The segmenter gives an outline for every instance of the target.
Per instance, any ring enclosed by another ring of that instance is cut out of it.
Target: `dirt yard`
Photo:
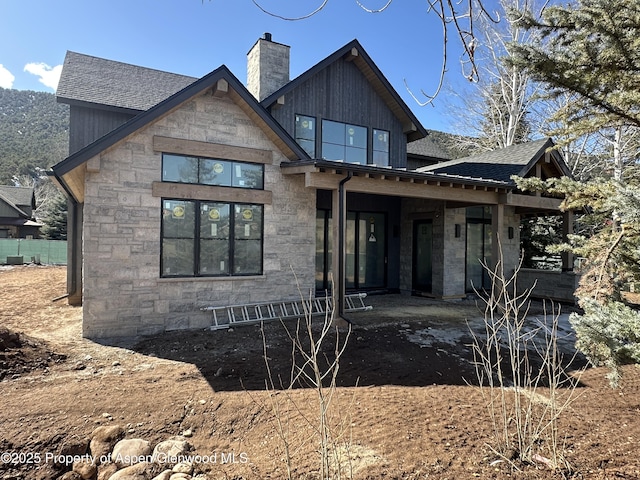
[[[97,427],[119,425],[125,438],[141,438],[153,444],[181,434],[193,445],[193,450],[209,460],[195,465],[194,478],[223,479],[287,479],[284,437],[288,442],[293,478],[318,478],[318,444],[309,425],[317,420],[317,397],[313,389],[304,388],[268,395],[265,390],[266,371],[260,326],[253,325],[218,331],[170,332],[151,338],[141,338],[121,346],[103,345],[81,338],[81,309],[68,306],[64,300],[52,301],[65,293],[65,268],[28,266],[0,269],[0,454],[0,480],[82,478],[65,472],[72,466],[48,461],[47,454],[58,454],[90,437]],[[539,461],[523,464],[498,455],[492,424],[472,367],[469,333],[444,340],[428,333],[448,314],[466,331],[465,317],[476,315],[473,305],[449,305],[432,303],[432,310],[398,306],[398,318],[376,316],[376,310],[351,316],[355,324],[341,363],[334,403],[345,435],[339,441],[351,459],[349,469],[354,479],[419,479],[515,478],[640,479],[640,368],[625,367],[622,387],[613,391],[605,380],[606,369],[588,369],[582,374],[573,403],[562,412],[558,427],[558,445],[566,462],[563,471],[552,471],[543,460],[551,455],[544,441],[538,442]],[[291,345],[281,325],[273,322],[263,329],[273,379],[290,377]],[[280,408],[281,434],[272,407]],[[330,344],[323,353],[332,356]]]

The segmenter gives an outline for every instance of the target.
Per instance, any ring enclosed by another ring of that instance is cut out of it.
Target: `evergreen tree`
[[[67,240],[67,200],[63,195],[59,195],[53,202],[43,218],[44,225],[41,230],[43,237],[50,240]]]
[[[575,5],[548,7],[540,21],[526,14],[520,14],[520,24],[543,35],[544,41],[536,45],[513,45],[513,64],[527,70],[533,78],[547,85],[551,96],[571,95],[571,99],[554,116],[565,121],[558,123],[557,133],[569,142],[597,131],[610,145],[609,166],[601,172],[603,176],[584,183],[564,179],[545,181],[533,179],[519,181],[520,188],[564,195],[563,208],[591,212],[593,231],[590,236],[576,235],[564,247],[585,258],[586,262],[577,294],[584,315],[572,314],[571,321],[577,333],[577,347],[595,364],[611,366],[610,380],[616,385],[620,375],[619,365],[626,363],[640,363],[640,313],[637,305],[631,305],[625,300],[624,290],[629,283],[636,283],[640,278],[640,185],[637,174],[638,150],[634,137],[640,125],[640,5],[637,0],[579,0]]]

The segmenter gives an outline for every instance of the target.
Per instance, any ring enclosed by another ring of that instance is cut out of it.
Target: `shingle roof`
[[[524,175],[532,161],[540,157],[553,143],[549,138],[543,139],[516,145],[476,155],[440,163],[419,168],[418,171],[480,179],[489,179],[512,183],[511,175]]]
[[[231,72],[223,65],[207,75],[196,81],[140,114],[135,116],[106,135],[76,152],[52,167],[52,173],[71,196],[71,191],[63,178],[63,176],[101,152],[142,128],[155,121],[163,115],[199,94],[217,84],[218,80],[226,80],[230,89],[236,93],[231,98],[237,103],[244,105],[255,115],[253,119],[272,131],[280,143],[275,143],[283,152],[291,157],[300,158],[308,158],[307,154],[283,128],[273,118],[257,101],[241,82]]]
[[[21,216],[29,217],[29,215],[23,211],[22,207],[26,207],[31,208],[33,199],[34,192],[33,188],[9,186],[0,185],[0,199],[6,203],[12,208],[16,210]]]
[[[452,157],[446,152],[428,135],[425,138],[407,143],[407,153],[410,154],[433,158],[449,160]]]
[[[82,102],[138,111],[145,111],[196,81],[196,78],[133,65],[68,51],[65,58],[61,76],[56,94],[60,102],[65,103]]]

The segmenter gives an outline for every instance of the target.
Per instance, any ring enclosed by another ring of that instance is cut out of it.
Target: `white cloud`
[[[15,80],[15,76],[0,63],[0,87],[8,89],[12,88],[14,80]]]
[[[50,67],[49,65],[42,63],[30,63],[24,66],[24,71],[40,77],[39,81],[46,86],[56,91],[62,69],[62,65],[58,65],[54,67]]]

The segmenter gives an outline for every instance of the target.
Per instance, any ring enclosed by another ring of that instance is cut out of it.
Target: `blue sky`
[[[273,40],[291,46],[291,79],[295,77],[356,37],[381,70],[426,128],[450,131],[444,98],[436,100],[435,106],[419,106],[408,93],[405,83],[422,99],[421,90],[431,94],[436,89],[442,62],[442,30],[436,15],[427,12],[427,0],[396,0],[383,13],[373,14],[363,11],[354,0],[329,0],[325,8],[307,20],[287,21],[272,17],[260,11],[251,0],[3,0],[0,21],[0,87],[54,92],[62,63],[67,50],[196,77],[201,77],[224,63],[241,81],[246,82],[246,54],[258,38],[266,32],[272,33]],[[315,10],[322,0],[260,0],[261,5],[273,12],[286,16],[300,16]],[[454,85],[463,83],[458,62],[460,53],[457,47],[451,51],[448,78]],[[369,9],[381,8],[388,0],[360,0]]]

